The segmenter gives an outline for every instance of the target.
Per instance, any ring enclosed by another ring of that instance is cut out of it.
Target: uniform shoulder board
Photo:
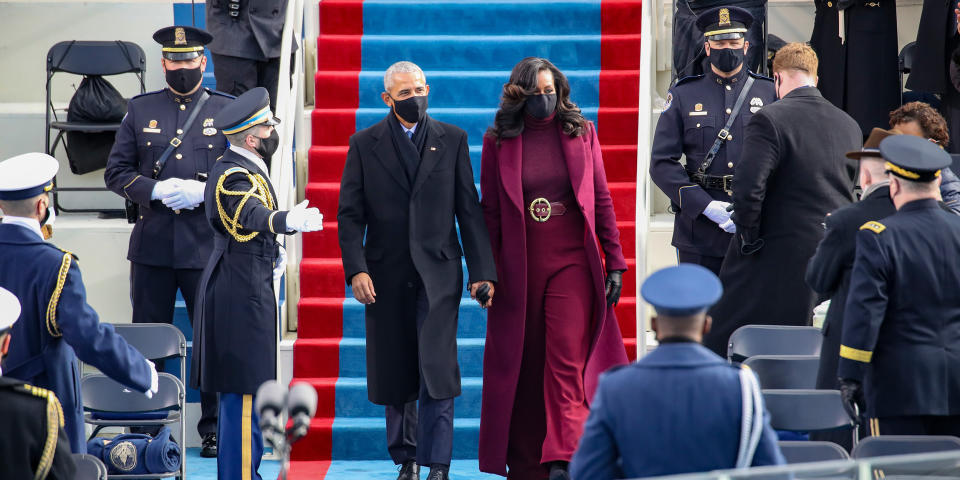
[[[205,90],[211,95],[215,95],[225,97],[229,99],[235,99],[236,97],[230,94],[216,90],[211,89],[205,87]]]
[[[135,96],[131,98],[131,100],[142,97],[150,96],[153,95],[158,94],[164,91],[164,89],[160,89],[160,90],[151,91],[136,95]]]
[[[772,82],[774,81],[773,78],[753,72],[754,71],[748,71],[749,75],[757,79],[764,80]]]
[[[877,234],[879,234],[886,229],[885,225],[881,224],[880,222],[874,221],[868,221],[859,228],[859,230],[869,230]]]
[[[226,170],[222,176],[226,177],[232,174],[237,173],[249,174],[249,171],[247,169],[237,166],[239,167],[233,167]]]
[[[675,85],[673,86],[679,86],[685,83],[687,83],[694,80],[704,78],[705,74],[702,74],[698,75],[694,75],[688,76],[678,79]]]

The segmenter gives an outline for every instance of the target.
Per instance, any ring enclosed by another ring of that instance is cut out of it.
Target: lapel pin
[[[430,147],[430,151],[435,151],[438,149],[435,147]]]

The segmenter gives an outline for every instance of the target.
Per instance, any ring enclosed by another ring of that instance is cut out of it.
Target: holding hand
[[[864,398],[861,383],[850,379],[840,379],[840,389],[844,407],[851,419],[858,424],[860,423],[860,416],[865,408]]]
[[[730,220],[731,212],[729,209],[731,203],[713,200],[707,205],[702,213],[705,216],[715,223],[721,228],[723,228],[723,224]]]
[[[308,200],[304,200],[289,211],[286,218],[287,231],[310,232],[322,230],[322,226],[323,216],[316,207],[307,208]]]
[[[470,296],[478,302],[482,308],[487,308],[491,306],[495,290],[493,282],[487,281],[479,281],[470,285]]]
[[[164,197],[173,193],[183,180],[179,178],[172,178],[159,181],[155,184],[151,194],[151,200],[160,200]]]
[[[172,210],[191,209],[195,208],[203,202],[204,196],[205,183],[194,180],[175,179],[179,180],[171,190],[162,196],[161,200],[166,206]]]
[[[353,294],[356,300],[365,305],[375,303],[376,299],[375,300],[376,295],[371,277],[365,272],[360,272],[353,276],[351,280],[351,283]]]

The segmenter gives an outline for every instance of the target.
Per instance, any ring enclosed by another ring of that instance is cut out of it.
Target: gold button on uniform
[[[731,114],[732,112],[733,111],[729,108],[727,108],[726,111],[727,114]]]
[[[182,159],[182,154],[178,153],[177,153],[175,157],[179,160],[180,159]]]
[[[186,109],[186,106],[182,104],[179,107],[179,109],[183,111],[184,110]]]
[[[208,149],[212,149],[213,147],[213,145],[212,144],[208,144]]]
[[[152,142],[148,141],[146,144],[147,146],[151,146]]]
[[[729,167],[727,168],[733,168],[734,165],[733,162],[728,162],[727,166]]]
[[[183,134],[183,130],[181,129],[177,129],[176,132],[178,135]]]
[[[697,128],[700,128],[701,126],[700,122],[699,124],[698,122],[696,125]]]
[[[727,139],[728,141],[732,141],[733,140],[733,136],[728,134]]]
[[[728,85],[724,88],[726,88],[727,91],[728,89],[728,91],[732,89],[730,85]]]
[[[830,9],[831,8],[833,7],[833,3],[829,1],[828,0],[827,5]]]

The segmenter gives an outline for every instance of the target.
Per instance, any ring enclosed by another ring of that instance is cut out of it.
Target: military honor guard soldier
[[[186,26],[164,27],[153,34],[153,38],[162,45],[162,66],[169,87],[135,97],[129,101],[127,114],[117,134],[104,175],[106,184],[110,189],[138,207],[127,256],[131,263],[131,294],[134,323],[173,323],[177,290],[181,291],[192,323],[199,279],[213,248],[213,233],[205,218],[202,206],[205,182],[216,160],[226,150],[226,140],[213,125],[213,118],[234,97],[200,87],[207,62],[203,46],[212,41],[212,36],[203,30]],[[214,392],[201,392],[201,416],[196,428],[202,439],[202,457],[217,456],[216,424],[217,420],[217,398]]]
[[[35,478],[51,480],[74,480],[75,466],[71,456],[69,441],[64,432],[64,422],[62,408],[54,393],[5,376],[0,368],[0,426],[0,474],[0,478],[11,479],[24,479]],[[21,309],[18,299],[7,290],[0,288],[0,367],[7,355],[11,342],[11,328],[20,315]]]
[[[149,397],[158,389],[158,378],[154,366],[115,332],[112,326],[100,323],[96,312],[88,305],[77,257],[45,241],[42,225],[49,232],[54,219],[53,206],[49,196],[59,164],[53,157],[42,153],[28,153],[0,162],[0,209],[4,215],[0,225],[0,286],[18,297],[22,307],[20,319],[13,327],[9,355],[3,365],[6,375],[52,391],[61,402],[64,416],[64,425],[73,453],[86,453],[86,444],[80,388],[79,360],[92,366],[114,380]]]
[[[954,293],[960,282],[960,271],[942,260],[960,257],[960,217],[947,212],[936,202],[941,171],[951,165],[951,156],[934,143],[908,134],[887,137],[878,145],[890,180],[889,191],[897,212],[886,219],[865,222],[857,232],[855,258],[845,312],[837,373],[845,403],[855,415],[854,404],[866,415],[869,435],[960,435],[960,383],[956,380],[960,367],[960,298]]]
[[[276,379],[277,307],[274,280],[286,267],[276,235],[322,230],[322,217],[317,208],[307,208],[306,200],[289,211],[277,210],[277,195],[269,179],[267,164],[279,145],[279,136],[274,127],[279,124],[269,107],[269,95],[263,87],[257,87],[246,92],[226,106],[214,119],[213,125],[225,135],[231,146],[212,168],[205,193],[205,212],[214,234],[213,252],[203,272],[198,292],[191,377],[191,384],[202,391],[219,393],[218,439],[218,478],[225,480],[244,478],[261,479],[257,472],[263,452],[263,442],[257,413],[253,411],[255,393],[263,382]]]
[[[720,7],[703,12],[697,19],[697,25],[704,33],[705,48],[712,68],[707,74],[683,78],[669,91],[665,108],[658,122],[652,148],[650,175],[658,187],[669,197],[675,217],[672,244],[678,249],[678,261],[703,265],[718,275],[725,254],[735,229],[728,210],[735,171],[742,155],[743,129],[756,112],[776,99],[773,82],[768,78],[750,72],[744,63],[745,53],[751,45],[743,39],[754,20],[750,13],[738,7]],[[685,154],[686,166],[679,161]]]

